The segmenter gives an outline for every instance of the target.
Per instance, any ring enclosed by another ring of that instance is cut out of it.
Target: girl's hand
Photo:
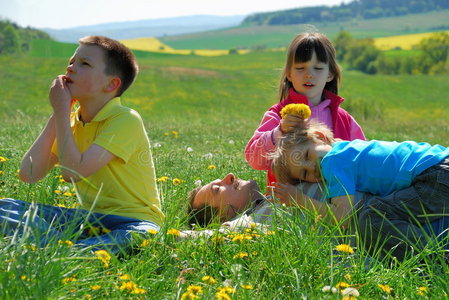
[[[289,184],[284,184],[277,182],[270,184],[272,185],[266,188],[270,189],[273,193],[276,198],[280,200],[280,202],[288,206],[299,205],[298,201],[299,199],[300,193],[297,189],[296,186]]]
[[[60,113],[70,113],[71,108],[72,104],[72,99],[70,91],[67,85],[66,80],[64,75],[58,75],[53,82],[50,89],[49,95],[49,99],[55,113],[55,114]]]
[[[296,128],[305,127],[305,120],[301,117],[297,115],[287,114],[284,119],[281,119],[280,124],[280,130],[284,133],[288,133],[292,131]]]

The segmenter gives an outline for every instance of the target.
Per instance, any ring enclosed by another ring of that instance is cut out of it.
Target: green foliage
[[[399,16],[410,14],[415,14],[449,8],[449,3],[439,0],[416,0],[412,1],[400,0],[380,0],[376,1],[368,0],[354,0],[347,3],[342,3],[338,6],[321,6],[309,7],[264,13],[258,13],[246,17],[242,23],[244,25],[280,25],[301,24],[321,22],[325,22],[346,21],[352,19],[370,19],[386,17]]]
[[[9,21],[0,19],[0,55],[5,54],[16,54],[30,51],[32,41],[36,39],[42,39],[51,40],[50,36],[45,32],[28,27],[27,28],[23,28]]]
[[[266,109],[277,102],[276,92],[279,73],[284,63],[284,54],[280,52],[264,52],[216,57],[183,56],[136,52],[141,70],[136,81],[122,98],[124,104],[136,109],[144,120],[152,145],[157,177],[168,176],[169,180],[157,183],[168,221],[159,234],[134,237],[135,251],[133,256],[112,256],[107,268],[90,250],[56,242],[45,248],[32,247],[30,238],[0,238],[0,299],[57,299],[62,298],[91,299],[177,299],[187,292],[190,285],[202,286],[202,299],[212,299],[225,283],[236,289],[228,295],[236,299],[340,299],[341,295],[325,294],[321,289],[328,285],[333,287],[343,281],[358,289],[362,299],[391,298],[418,299],[417,288],[427,286],[427,298],[447,297],[448,268],[438,247],[428,249],[409,258],[402,264],[378,260],[367,255],[354,234],[323,224],[312,214],[302,217],[293,210],[280,209],[273,235],[258,229],[249,231],[239,230],[237,234],[252,237],[238,242],[239,238],[214,231],[214,237],[188,240],[177,240],[167,232],[170,228],[187,229],[185,212],[187,192],[193,188],[197,180],[207,182],[233,171],[238,177],[255,179],[264,191],[266,173],[250,169],[243,156],[243,150]],[[48,102],[48,91],[52,78],[65,71],[67,60],[58,49],[54,51],[50,47],[46,51],[54,57],[0,57],[0,75],[0,119],[0,156],[9,159],[0,164],[0,198],[8,197],[41,203],[72,205],[77,202],[77,196],[57,194],[54,190],[71,191],[71,184],[59,181],[57,169],[39,183],[28,185],[20,182],[16,175],[22,156],[41,130],[51,112]],[[341,94],[346,100],[343,104],[363,127],[368,138],[375,139],[428,141],[448,146],[449,124],[447,116],[447,76],[411,75],[392,76],[382,75],[367,75],[356,71],[344,70]],[[350,244],[354,248],[355,254],[338,252],[334,248],[340,243]],[[391,296],[382,291],[377,284],[389,285],[393,290]],[[202,280],[206,274],[216,280],[215,284]],[[172,183],[175,178],[181,179],[180,185]],[[47,40],[48,45],[60,46]]]

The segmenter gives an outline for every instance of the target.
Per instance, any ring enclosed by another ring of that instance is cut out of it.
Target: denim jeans
[[[7,199],[0,199],[0,233],[7,235],[15,235],[13,234],[27,235],[35,242],[42,247],[52,242],[58,242],[58,240],[72,240],[76,245],[83,246],[91,246],[92,250],[106,249],[113,253],[125,252],[130,250],[132,232],[139,232],[144,233],[151,229],[159,231],[160,227],[153,222],[120,216],[90,212],[86,210],[80,209],[60,207],[43,204],[30,203],[24,201],[6,198]]]
[[[372,195],[366,198],[358,208],[358,222],[361,238],[368,250],[374,250],[381,246],[399,259],[403,259],[407,251],[414,247],[417,252],[437,237],[441,240],[447,229],[449,214],[449,157],[441,162],[425,170],[414,179],[410,187],[394,192],[387,196],[383,197]]]

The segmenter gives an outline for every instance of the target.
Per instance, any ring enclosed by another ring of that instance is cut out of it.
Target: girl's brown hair
[[[330,73],[333,75],[333,79],[325,85],[324,89],[338,95],[338,89],[341,79],[341,71],[336,61],[336,52],[332,43],[324,34],[308,32],[307,33],[303,33],[296,36],[291,43],[287,51],[287,56],[286,63],[282,72],[280,80],[279,93],[280,101],[284,100],[288,95],[289,89],[293,87],[292,83],[288,80],[287,75],[293,64],[307,62],[312,58],[313,53],[315,51],[318,61],[328,64]]]

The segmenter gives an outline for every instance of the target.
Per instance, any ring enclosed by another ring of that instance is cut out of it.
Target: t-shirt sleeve
[[[105,149],[124,161],[126,163],[131,156],[138,148],[144,138],[145,139],[142,121],[137,112],[131,111],[129,112],[125,112],[106,120],[99,130],[99,132],[93,143]]]
[[[356,182],[355,173],[352,168],[352,164],[347,161],[333,157],[332,160],[323,160],[322,165],[322,169],[323,177],[325,178],[327,191],[329,198],[337,197],[338,196],[351,195],[355,194],[356,190],[355,183]]]

